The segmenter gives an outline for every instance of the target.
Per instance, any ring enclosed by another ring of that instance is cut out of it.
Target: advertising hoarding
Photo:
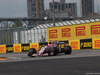
[[[22,52],[21,45],[22,44],[15,44],[13,45],[14,49],[14,52]]]
[[[0,53],[6,53],[6,45],[0,45]]]

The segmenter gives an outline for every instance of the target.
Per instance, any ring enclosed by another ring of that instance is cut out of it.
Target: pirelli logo
[[[81,39],[80,42],[80,48],[83,49],[92,49],[92,39]]]
[[[56,30],[50,30],[49,33],[49,39],[53,39],[58,38],[58,33],[57,35],[58,31]]]
[[[21,44],[15,44],[13,45],[14,49],[14,52],[22,52],[21,48]]]
[[[85,36],[86,35],[85,26],[80,26],[82,27],[76,27],[76,36]]]
[[[78,42],[76,40],[75,42],[71,42],[71,45],[72,49],[78,49]]]
[[[100,34],[100,25],[92,25],[91,28],[91,35],[95,35]]]
[[[22,46],[22,50],[26,51],[30,49],[30,47],[28,46]]]
[[[81,47],[92,47],[92,42],[83,42],[85,43],[81,43]]]
[[[0,46],[0,51],[1,53],[5,52],[5,47],[4,46]]]
[[[20,51],[20,46],[18,45],[15,46],[15,51],[18,52]]]
[[[34,49],[38,50],[39,44],[40,43],[30,43],[30,48],[36,48]]]
[[[94,45],[95,48],[100,48],[100,40],[95,40]]]
[[[6,47],[7,52],[13,52],[13,47]]]
[[[1,45],[0,50],[4,50],[4,48],[6,47],[2,46]]]
[[[65,37],[71,37],[71,29],[69,28],[66,28],[62,29],[62,35],[63,39]]]
[[[36,45],[31,45],[31,48],[36,48],[38,46]]]

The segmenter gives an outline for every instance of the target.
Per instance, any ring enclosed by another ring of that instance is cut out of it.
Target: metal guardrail
[[[33,26],[22,27],[12,28],[0,28],[0,45],[5,44],[15,44],[22,43],[20,44],[25,43],[33,43],[42,42],[46,42],[47,40],[47,30],[46,29],[50,27],[53,27],[53,23],[49,23],[47,24],[43,24],[36,26],[37,25]],[[88,23],[95,22],[99,22],[100,20],[98,17],[97,19],[93,19],[79,20],[66,21],[60,22],[56,22],[55,24],[56,28],[58,26],[61,26],[74,25]]]

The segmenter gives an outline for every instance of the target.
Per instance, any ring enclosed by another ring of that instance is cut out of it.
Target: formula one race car
[[[64,48],[61,48],[56,45],[52,44],[54,45],[49,46],[47,45],[44,47],[40,47],[42,48],[38,51],[37,52],[35,48],[31,48],[29,51],[28,56],[32,57],[39,56],[55,56],[60,53],[69,54],[71,54],[72,50],[70,46],[64,46]]]

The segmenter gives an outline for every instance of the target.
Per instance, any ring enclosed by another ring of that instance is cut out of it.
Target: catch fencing
[[[48,23],[50,24],[44,24],[36,26],[32,25],[34,26],[21,27],[15,28],[0,28],[0,45],[7,44],[5,45],[14,44],[21,44],[32,43],[47,42],[47,28],[53,27],[53,23]],[[100,20],[98,17],[97,19],[93,19],[83,20],[77,20],[69,21],[59,22],[55,23],[56,28],[58,26],[60,26],[73,25],[84,24],[94,22],[100,22]]]

